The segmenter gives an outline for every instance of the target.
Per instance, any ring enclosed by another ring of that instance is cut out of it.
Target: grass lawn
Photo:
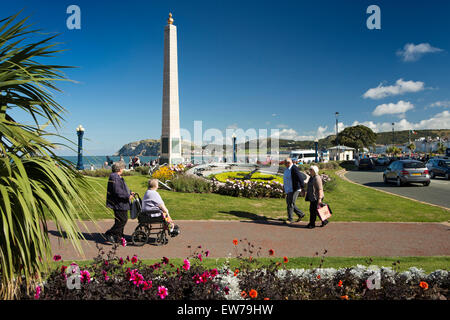
[[[332,221],[357,221],[374,222],[378,221],[405,222],[438,222],[449,221],[449,211],[436,207],[420,203],[350,183],[336,176],[333,170],[324,171],[335,180],[332,190],[325,193],[325,202],[329,203],[333,211]],[[210,219],[225,220],[254,219],[285,219],[287,215],[285,199],[252,199],[210,194],[181,193],[168,191],[160,189],[159,191],[174,220],[206,220]],[[88,201],[88,208],[92,216],[97,219],[113,218],[112,210],[105,208],[107,178],[89,178],[96,187],[96,191]],[[132,191],[136,192],[143,196],[147,188],[148,177],[142,175],[126,176],[125,180]],[[299,198],[296,205],[307,214],[309,214],[309,202],[305,202],[303,198]]]
[[[372,265],[376,265],[380,267],[393,267],[394,262],[401,261],[395,266],[400,271],[405,271],[412,267],[422,268],[427,274],[438,269],[448,270],[450,263],[450,257],[434,256],[436,257],[374,257],[369,264],[369,257],[325,257],[322,268],[343,268],[355,266],[358,264],[367,266]],[[280,262],[289,269],[309,269],[319,267],[321,258],[319,257],[298,257],[289,259],[288,263],[283,263],[283,258],[263,258],[255,259],[258,265],[268,266],[273,261]],[[210,258],[205,258],[201,264],[208,268],[220,268],[225,262],[225,258],[214,259]],[[52,262],[50,269],[61,268],[61,265],[69,265],[72,261],[59,262]],[[240,262],[237,258],[229,259],[231,269],[239,268]],[[183,258],[176,258],[169,261],[176,266],[183,265]],[[74,261],[82,267],[93,263],[90,259],[85,261]],[[141,260],[145,264],[149,265],[162,261],[159,259],[157,260]],[[124,268],[132,267],[132,263],[124,264]]]

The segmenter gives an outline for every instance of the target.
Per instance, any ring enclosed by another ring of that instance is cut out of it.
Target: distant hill
[[[123,146],[120,150],[116,152],[113,156],[155,156],[159,155],[160,149],[160,140],[152,139],[146,139],[138,141],[131,142]],[[182,141],[182,148],[189,149],[191,144],[188,142]]]
[[[114,156],[133,156],[137,155],[144,156],[156,156],[159,154],[160,146],[160,140],[149,139],[129,143],[123,146]],[[298,141],[286,139],[280,139],[278,142],[279,151],[288,151],[294,149],[314,149],[314,141]],[[435,139],[437,137],[449,139],[450,137],[450,129],[442,129],[438,130],[415,130],[416,134],[411,134],[411,140],[413,141],[422,137]],[[383,145],[392,144],[393,137],[391,132],[382,132],[377,134],[376,144]],[[325,149],[334,146],[335,135],[330,135],[325,138],[318,140],[319,149]],[[408,130],[402,131],[395,131],[395,144],[404,144],[408,142]],[[185,150],[189,150],[192,144],[183,140],[182,147]],[[248,142],[238,144],[238,149],[243,149],[244,144],[247,150],[250,143]],[[266,145],[269,150],[271,146],[271,138],[267,138]],[[226,146],[222,145],[223,149],[225,150]],[[220,146],[216,146],[216,148],[220,148]]]

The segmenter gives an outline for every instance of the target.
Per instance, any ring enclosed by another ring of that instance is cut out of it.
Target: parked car
[[[358,169],[360,170],[367,169],[371,170],[375,168],[375,164],[373,160],[369,158],[363,158],[359,160]]]
[[[434,178],[437,176],[444,176],[448,181],[450,178],[450,159],[440,158],[433,158],[428,161],[426,165],[430,173],[430,178]]]
[[[407,183],[421,183],[425,186],[428,186],[430,183],[430,177],[428,169],[423,162],[414,160],[398,160],[390,164],[386,169],[383,174],[383,182],[388,183],[391,181],[395,181],[397,186],[401,186]]]
[[[377,157],[376,164],[379,165],[384,166],[389,164],[389,158],[385,157],[379,157],[378,159]]]

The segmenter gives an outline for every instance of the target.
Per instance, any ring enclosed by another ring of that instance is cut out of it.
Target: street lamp
[[[395,123],[392,123],[392,143],[394,148],[395,144],[395,140],[394,131],[394,127]]]
[[[236,136],[234,132],[232,136],[233,150],[233,163],[237,163],[237,153]]]
[[[340,152],[338,136],[338,118],[339,112],[335,112],[336,122],[336,137],[337,151],[337,155],[336,160],[340,160]]]
[[[314,143],[315,147],[315,162],[318,163],[318,139],[316,138]]]
[[[78,139],[78,159],[76,169],[79,170],[84,170],[83,160],[82,153],[82,141],[85,129],[80,125],[76,128]]]

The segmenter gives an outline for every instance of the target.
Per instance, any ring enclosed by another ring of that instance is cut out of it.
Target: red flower
[[[238,276],[236,275],[240,272],[239,271],[237,268],[234,273],[234,276]]]
[[[428,284],[426,282],[422,281],[421,281],[419,285],[420,287],[426,290],[429,288]]]
[[[241,292],[241,297],[246,298],[247,297],[247,293],[244,291]]]
[[[61,256],[59,255],[54,255],[53,260],[56,261],[60,261],[61,260]]]
[[[269,250],[269,255],[272,256],[274,255],[274,250],[272,249]]]
[[[234,239],[233,242],[234,245],[238,245],[238,240],[236,239]]]
[[[61,273],[65,273],[65,272],[67,268],[67,266],[63,266],[65,265],[61,266]]]
[[[342,287],[343,283],[341,279],[338,284],[339,287]]]
[[[256,290],[252,289],[251,291],[250,289],[249,296],[252,298],[257,298],[258,294]]]
[[[341,296],[341,299],[345,300],[349,300],[349,299],[348,295],[343,295],[345,296]]]
[[[262,299],[265,300],[270,300],[270,299],[266,297],[267,298]]]
[[[288,261],[289,261],[287,257],[283,257],[283,261],[284,263],[288,263]]]
[[[134,264],[138,261],[137,257],[135,254],[131,259],[131,263]]]
[[[321,277],[320,275],[319,275],[317,275],[317,279],[319,279],[320,281]]]

